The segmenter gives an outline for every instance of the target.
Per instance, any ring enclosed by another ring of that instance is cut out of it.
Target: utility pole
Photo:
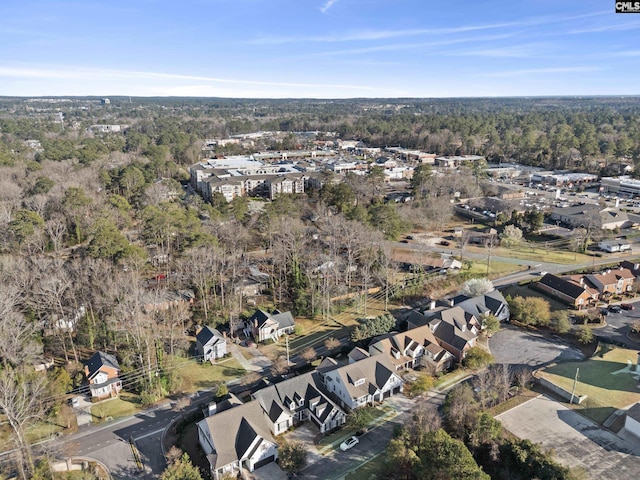
[[[573,400],[575,395],[575,391],[577,383],[579,376],[579,366],[576,370],[576,374],[574,380],[571,396],[570,403],[571,405],[573,402]]]

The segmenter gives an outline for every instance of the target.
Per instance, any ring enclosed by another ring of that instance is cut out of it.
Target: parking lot
[[[489,346],[496,363],[507,364],[517,366],[539,367],[553,362],[579,360],[584,358],[583,354],[577,349],[556,338],[546,336],[538,333],[521,330],[513,326],[506,325],[489,339]]]
[[[594,333],[601,341],[609,341],[614,343],[623,345],[629,348],[640,348],[640,344],[631,340],[627,337],[633,323],[640,321],[640,301],[628,302],[635,307],[633,310],[622,310],[617,313],[611,312],[605,317],[607,325],[604,327],[594,329]]]
[[[497,416],[505,428],[520,438],[527,439],[540,444],[546,449],[554,449],[558,460],[564,465],[571,467],[583,467],[590,478],[640,478],[640,439],[624,440],[550,398],[545,396],[541,396]]]

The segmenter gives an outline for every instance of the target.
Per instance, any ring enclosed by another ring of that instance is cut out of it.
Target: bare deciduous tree
[[[26,437],[26,429],[34,422],[42,418],[45,409],[43,399],[46,387],[46,377],[38,374],[29,376],[22,375],[10,368],[4,368],[0,373],[0,410],[5,416],[11,428],[16,445],[19,458],[18,464],[21,476],[25,480],[29,478],[34,469],[34,463],[30,444]]]
[[[309,363],[314,359],[316,358],[317,354],[314,348],[312,347],[307,347],[300,354],[300,356],[305,362]]]

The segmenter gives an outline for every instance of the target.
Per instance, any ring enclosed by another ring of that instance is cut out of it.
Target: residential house
[[[243,404],[243,403],[235,394],[231,393],[227,393],[225,396],[215,401],[208,404],[205,410],[202,410],[206,418],[213,415],[230,409],[239,406]]]
[[[259,402],[251,401],[215,414],[197,423],[199,442],[209,462],[212,476],[217,480],[228,474],[235,476],[243,467],[251,472],[258,468],[276,460],[278,456],[277,445],[270,430],[270,423]]]
[[[453,355],[456,361],[462,361],[467,350],[476,345],[477,335],[481,328],[480,323],[475,315],[467,312],[459,306],[449,308],[441,307],[434,310],[429,310],[422,314],[414,314],[408,318],[409,329],[419,327],[427,324],[431,329],[440,346]]]
[[[565,303],[579,310],[589,308],[594,302],[592,295],[583,283],[583,279],[581,277],[582,284],[578,282],[573,281],[569,278],[563,278],[547,273],[535,284],[536,288]],[[597,295],[595,300],[597,301]]]
[[[84,371],[89,387],[92,399],[101,399],[109,397],[116,397],[122,389],[122,384],[119,375],[120,369],[116,358],[112,355],[98,350],[85,364]]]
[[[425,325],[400,333],[388,334],[376,340],[369,345],[369,355],[387,354],[397,370],[420,367],[426,367],[435,372],[446,370],[451,367],[453,360],[453,355],[440,346],[429,325]]]
[[[337,399],[340,406],[344,408],[353,409],[379,401],[401,392],[403,388],[403,380],[396,372],[396,368],[391,362],[387,355],[376,355],[350,364],[332,369],[327,369],[320,373],[325,388]]]
[[[585,276],[586,280],[592,284],[597,289],[600,294],[601,298],[632,291],[635,278],[634,274],[628,269],[622,268],[611,270],[607,270],[602,273],[590,274]]]
[[[226,339],[221,335],[219,331],[208,326],[205,326],[196,333],[196,352],[203,362],[209,361],[212,362],[227,355],[227,348]]]
[[[181,306],[179,305],[189,306],[193,304],[195,299],[195,293],[189,289],[184,290],[170,291],[167,290],[155,292],[148,292],[144,294],[142,300],[143,310],[147,313],[151,313],[157,311],[164,311],[170,308]]]
[[[311,421],[324,434],[344,424],[346,420],[346,415],[325,393],[320,374],[316,372],[310,372],[286,380],[262,389],[254,394],[253,398],[259,402],[270,421],[270,428],[273,435],[278,435],[284,432],[289,428],[305,421]]]
[[[507,301],[499,290],[495,289],[487,293],[474,297],[468,297],[461,294],[453,299],[453,306],[458,306],[470,314],[478,318],[485,315],[492,315],[502,322],[509,322],[510,318],[510,313]]]
[[[290,334],[294,332],[295,326],[294,320],[290,312],[280,312],[276,310],[271,314],[259,309],[247,321],[254,337],[259,342],[263,342],[267,340],[277,341],[280,336],[284,334]]]
[[[634,275],[637,278],[640,274],[640,263],[625,260],[620,263],[620,267],[623,268],[630,270]]]
[[[631,250],[631,242],[623,239],[611,239],[609,240],[603,240],[599,242],[598,246],[601,250],[609,253],[622,252],[626,251]]]
[[[640,438],[640,403],[636,403],[629,408],[625,414],[625,418],[624,429],[628,432],[639,438]]]
[[[370,353],[365,350],[364,349],[359,347],[355,347],[355,348],[351,350],[348,354],[349,363],[354,363],[356,362],[364,359],[370,357]]]

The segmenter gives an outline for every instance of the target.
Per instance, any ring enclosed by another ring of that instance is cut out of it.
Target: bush
[[[494,362],[494,358],[488,351],[481,347],[476,346],[471,348],[467,351],[466,355],[463,361],[463,365],[468,368],[473,369],[479,369],[484,367]]]
[[[551,328],[558,333],[563,334],[569,332],[571,329],[571,324],[569,320],[568,313],[565,311],[556,311],[551,314]]]
[[[594,335],[591,328],[585,325],[580,326],[577,332],[577,338],[580,343],[587,345],[594,341]]]

